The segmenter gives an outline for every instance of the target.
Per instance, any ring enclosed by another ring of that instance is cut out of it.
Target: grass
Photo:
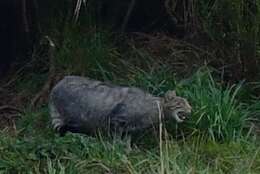
[[[245,130],[247,120],[251,112],[247,104],[239,102],[237,98],[241,91],[242,84],[235,85],[228,87],[224,87],[217,83],[217,79],[213,79],[211,72],[208,68],[202,68],[190,78],[179,82],[177,81],[173,73],[166,67],[162,66],[162,67],[153,68],[148,72],[137,68],[136,71],[130,75],[130,79],[126,79],[126,84],[132,86],[137,86],[155,95],[161,96],[168,90],[175,89],[179,95],[186,97],[193,107],[193,113],[192,118],[187,125],[188,129],[194,133],[198,132],[199,134],[204,133],[208,135],[213,140],[234,139],[238,138],[242,135],[247,133],[248,130]]]
[[[186,97],[193,107],[192,118],[180,126],[173,123],[166,125],[168,133],[162,128],[160,132],[160,137],[155,137],[150,134],[130,144],[128,137],[123,139],[107,137],[91,137],[84,135],[67,133],[64,137],[60,137],[52,130],[47,106],[41,106],[37,111],[26,107],[25,112],[16,123],[16,130],[12,134],[6,130],[0,131],[0,173],[44,173],[48,174],[79,173],[126,173],[135,174],[139,173],[184,174],[197,173],[201,174],[238,173],[260,173],[259,139],[255,138],[248,127],[247,120],[253,116],[259,115],[260,105],[258,100],[252,100],[246,95],[242,83],[231,86],[223,86],[208,68],[202,68],[189,78],[180,80],[173,72],[170,66],[163,62],[157,63],[153,58],[149,58],[149,55],[125,58],[128,64],[123,63],[120,49],[111,42],[108,34],[100,31],[82,33],[75,28],[64,30],[66,37],[57,48],[56,63],[59,73],[84,75],[101,80],[110,80],[117,84],[121,84],[139,87],[155,95],[161,96],[168,90],[176,89],[178,95]],[[42,79],[46,78],[46,71],[35,71],[23,76],[16,84],[17,90],[26,90],[33,93],[41,87]],[[129,62],[146,62],[143,68]],[[248,98],[241,100],[242,94]],[[243,101],[251,101],[246,103]]]
[[[200,70],[189,80],[182,83],[181,87],[183,92],[180,92],[189,99],[194,109],[194,114],[191,126],[198,131],[208,132],[207,133],[213,140],[226,139],[234,139],[240,137],[243,133],[247,120],[249,116],[249,112],[247,106],[244,106],[245,104],[238,101],[237,99],[242,87],[242,84],[233,85],[229,87],[224,87],[217,83],[213,78],[209,70],[203,71]]]
[[[162,141],[162,146],[160,150],[159,142],[152,148],[147,149],[141,146],[132,146],[130,149],[127,141],[117,139],[101,138],[95,138],[82,135],[72,134],[68,134],[64,137],[59,137],[49,128],[48,124],[43,126],[39,126],[48,115],[45,110],[35,113],[28,113],[24,118],[29,120],[23,120],[18,127],[21,131],[14,136],[9,136],[4,130],[0,134],[0,173],[46,173],[50,174],[57,173],[114,173],[160,173],[162,167],[166,173],[235,173],[256,173],[260,172],[260,165],[259,144],[253,141],[241,140],[222,143],[215,142],[200,136],[184,139],[180,141],[170,138]]]
[[[101,31],[94,31],[88,30],[84,32],[77,27],[73,26],[67,26],[63,34],[65,36],[57,51],[56,58],[56,65],[60,70],[75,74],[88,75],[94,77],[102,77],[104,72],[110,69],[114,61],[115,62],[118,58],[118,53],[115,46],[111,42],[110,36],[107,32]],[[99,69],[102,67],[104,69]]]
[[[45,106],[36,111],[28,109],[16,125],[18,129],[14,135],[10,135],[4,131],[0,131],[0,173],[46,173],[50,174],[77,173],[165,173],[170,174],[203,173],[260,173],[260,166],[259,141],[253,139],[253,137],[248,138],[243,131],[245,120],[249,111],[246,107],[242,107],[236,98],[242,85],[231,87],[221,87],[213,78],[208,70],[201,70],[189,79],[182,81],[176,81],[174,75],[162,68],[160,72],[152,70],[147,72],[143,70],[137,69],[129,75],[129,79],[125,79],[122,83],[138,86],[159,96],[169,89],[176,89],[178,94],[187,97],[192,104],[194,110],[191,120],[182,127],[189,130],[189,134],[180,139],[174,138],[171,131],[167,135],[162,129],[161,138],[153,141],[149,141],[150,136],[146,139],[140,140],[131,145],[127,139],[121,139],[105,137],[89,137],[85,135],[73,134],[68,134],[64,137],[60,137],[51,129],[49,116],[47,107]],[[255,107],[259,105],[256,101]]]

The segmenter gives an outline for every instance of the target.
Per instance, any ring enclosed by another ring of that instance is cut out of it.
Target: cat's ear
[[[166,92],[164,96],[165,100],[168,101],[169,101],[176,97],[176,92],[174,90],[170,90]]]

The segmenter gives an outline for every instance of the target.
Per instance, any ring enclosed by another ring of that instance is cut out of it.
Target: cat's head
[[[178,123],[182,122],[187,119],[187,118],[191,116],[192,107],[191,107],[189,103],[185,98],[177,96],[175,91],[167,91],[164,96],[164,105],[163,107],[166,112],[168,117],[173,117]]]

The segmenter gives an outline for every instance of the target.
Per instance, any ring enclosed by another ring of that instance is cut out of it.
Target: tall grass
[[[241,88],[241,84],[235,85],[228,87],[224,87],[217,83],[213,78],[209,71],[198,71],[190,80],[183,82],[181,87],[182,89],[181,93],[189,99],[192,104],[194,111],[191,126],[197,131],[202,132],[206,132],[213,140],[226,139],[230,139],[239,138],[243,133],[244,129],[246,125],[246,121],[249,117],[249,113],[247,108],[243,107],[243,103],[240,103],[237,99],[239,93]]]
[[[222,86],[208,68],[201,69],[191,77],[185,80],[179,80],[167,64],[152,64],[153,60],[146,57],[127,57],[126,60],[133,59],[150,64],[144,67],[130,64],[125,65],[121,64],[120,50],[114,45],[108,33],[98,30],[94,27],[87,28],[69,25],[59,32],[57,40],[54,32],[52,37],[58,41],[61,36],[61,42],[57,41],[57,52],[55,56],[55,62],[58,73],[82,75],[101,80],[110,80],[117,84],[121,84],[139,87],[161,97],[168,90],[176,90],[178,95],[186,97],[193,107],[193,112],[191,118],[177,128],[188,133],[188,136],[184,136],[181,140],[172,138],[170,129],[176,126],[170,123],[165,131],[161,125],[159,141],[155,140],[151,143],[146,139],[140,139],[132,145],[128,140],[108,137],[91,137],[84,135],[67,133],[64,137],[60,137],[51,129],[49,114],[47,107],[34,111],[27,109],[17,122],[13,132],[5,130],[0,130],[0,173],[42,173],[51,174],[76,173],[128,173],[135,174],[139,173],[184,174],[197,173],[201,174],[238,173],[260,173],[260,156],[259,141],[247,137],[249,129],[246,121],[253,116],[257,118],[260,112],[260,105],[257,98],[252,105],[242,103],[239,98],[244,85]],[[195,2],[208,4],[202,12],[206,20],[203,24],[207,31],[213,39],[231,44],[233,40],[237,43],[241,21],[228,22],[238,16],[237,6],[230,6],[233,2],[241,5],[242,1],[209,1],[214,3],[203,1]],[[19,81],[17,90],[24,88],[35,91],[41,84],[46,75],[42,75],[34,72],[27,79]],[[223,10],[225,11],[225,17],[231,15],[224,25],[213,28],[225,19],[218,16]],[[149,135],[151,139],[155,138]]]
[[[67,26],[67,27],[62,34],[64,38],[62,42],[57,51],[56,58],[56,65],[61,71],[65,71],[66,73],[70,73],[82,75],[87,75],[91,76],[96,77],[102,76],[105,71],[111,70],[113,63],[117,60],[118,56],[118,52],[116,48],[111,41],[109,33],[102,31],[97,31],[92,27],[93,31],[91,30],[82,31],[79,26]]]
[[[260,5],[258,1],[239,0],[233,0],[227,1],[223,0],[219,1],[216,0],[212,1],[198,1],[198,9],[197,9],[202,26],[202,28],[209,38],[217,44],[217,48],[224,57],[225,63],[230,62],[233,64],[237,64],[240,60],[240,70],[236,69],[238,74],[239,71],[242,72],[242,77],[241,76],[238,78],[246,78],[248,81],[257,79],[257,73],[259,72],[258,63],[259,53],[257,52],[260,39],[259,35],[260,29],[260,10]]]
[[[84,33],[78,27],[72,28],[69,25],[64,32],[65,37],[59,46],[55,58],[57,71],[62,71],[64,75],[73,74],[82,75],[101,80],[109,80],[118,83],[130,86],[137,86],[157,96],[162,96],[168,90],[176,90],[179,95],[187,98],[193,108],[193,113],[190,121],[188,122],[187,127],[200,134],[205,134],[215,141],[220,140],[236,139],[244,134],[246,123],[251,111],[242,103],[238,99],[238,97],[242,84],[235,85],[226,87],[218,83],[213,77],[209,69],[205,68],[200,70],[187,80],[178,81],[170,67],[162,62],[158,63],[151,58],[143,57],[129,57],[128,64],[121,64],[120,50],[114,46],[105,32],[97,31],[88,31]],[[131,59],[140,59],[139,61],[148,62],[145,68],[131,64]]]
[[[238,96],[242,88],[242,84],[225,87],[218,83],[216,79],[213,78],[211,71],[207,68],[203,68],[197,72],[190,78],[182,81],[177,81],[175,76],[169,70],[167,73],[167,68],[162,67],[153,69],[153,68],[149,71],[145,71],[138,69],[131,76],[127,83],[132,86],[138,86],[156,95],[162,96],[167,90],[176,90],[178,95],[186,97],[193,107],[193,113],[187,125],[192,130],[200,134],[207,134],[213,141],[222,140],[235,139],[247,133],[246,126],[246,121],[250,115],[248,107],[238,101]]]
[[[141,67],[130,66],[115,67],[125,73],[118,76],[113,69],[109,69],[108,62],[112,59],[105,59],[103,63],[98,63],[98,56],[104,57],[109,55],[110,51],[101,52],[97,51],[92,52],[94,59],[84,62],[71,59],[72,52],[68,50],[68,54],[63,53],[66,58],[63,62],[57,62],[60,68],[70,74],[78,73],[100,79],[105,81],[108,76],[112,82],[133,86],[137,86],[159,96],[163,95],[166,91],[175,89],[178,95],[186,97],[193,107],[193,113],[191,119],[178,129],[188,129],[190,136],[186,136],[180,140],[175,139],[161,127],[159,140],[152,144],[147,139],[139,139],[134,145],[123,139],[104,137],[89,137],[85,135],[67,133],[64,137],[59,137],[51,128],[49,115],[47,107],[36,111],[27,110],[16,124],[16,131],[11,135],[5,131],[0,131],[0,173],[46,173],[50,174],[75,173],[158,173],[165,174],[204,173],[260,173],[260,158],[258,142],[246,138],[242,131],[245,125],[245,121],[248,117],[250,110],[237,100],[242,84],[231,87],[224,87],[213,78],[211,71],[206,68],[200,70],[187,80],[178,80],[167,65],[159,66],[149,66],[145,70]],[[83,50],[99,50],[100,46],[104,44],[104,40],[100,40],[100,44],[87,45],[79,48]],[[65,48],[60,49],[61,53],[70,48],[69,40]],[[87,74],[93,72],[93,68],[97,70],[97,74]],[[77,70],[78,65],[84,67]],[[74,48],[85,42],[80,42]],[[115,59],[113,63],[119,63]]]

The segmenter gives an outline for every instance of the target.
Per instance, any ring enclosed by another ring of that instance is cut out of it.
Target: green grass
[[[168,90],[175,89],[180,96],[186,97],[193,107],[193,113],[186,127],[194,133],[205,134],[215,141],[219,140],[240,138],[240,136],[247,134],[249,130],[245,129],[247,120],[252,112],[251,111],[247,104],[238,101],[238,96],[242,91],[242,84],[239,84],[228,87],[224,87],[217,83],[217,79],[213,79],[211,72],[208,68],[202,68],[191,77],[188,79],[178,82],[172,72],[166,67],[162,66],[162,67],[153,68],[149,71],[145,71],[137,68],[126,81],[125,84],[139,87],[155,95],[161,96]]]
[[[247,121],[250,118],[259,116],[260,110],[259,100],[251,100],[242,83],[231,86],[223,86],[208,68],[202,68],[186,79],[178,79],[169,65],[143,54],[129,54],[129,57],[123,57],[120,49],[111,40],[106,32],[99,31],[83,33],[76,28],[67,28],[63,34],[65,38],[57,47],[55,58],[57,71],[63,75],[74,74],[87,76],[101,80],[111,80],[113,83],[139,87],[161,97],[168,90],[176,90],[178,95],[186,97],[193,107],[193,112],[190,120],[183,124],[178,125],[171,123],[166,125],[168,133],[163,131],[159,132],[159,137],[149,134],[130,143],[128,136],[123,139],[107,137],[93,137],[70,133],[61,138],[51,129],[49,114],[47,106],[42,106],[36,110],[26,107],[25,112],[16,123],[16,131],[12,132],[5,130],[0,131],[0,173],[45,173],[50,174],[77,173],[128,173],[132,174],[143,173],[180,174],[197,173],[201,174],[238,173],[260,173],[260,161],[259,146],[260,142],[252,133]],[[43,80],[47,77],[44,66],[41,71],[34,71],[30,73],[24,73],[15,84],[17,92],[26,90],[28,94],[37,92],[43,84]]]
[[[242,139],[235,141],[221,143],[215,142],[201,136],[196,136],[178,141],[169,137],[162,141],[161,149],[158,142],[148,149],[138,145],[130,147],[128,141],[103,137],[96,138],[75,134],[68,134],[64,137],[60,137],[53,132],[45,121],[43,125],[43,120],[48,120],[48,114],[44,108],[42,111],[34,113],[33,112],[27,113],[18,125],[18,130],[22,130],[14,136],[8,136],[8,132],[0,131],[0,173],[46,173],[50,174],[57,173],[103,173],[107,172],[116,173],[161,173],[162,168],[167,173],[241,173],[256,173],[260,172],[260,163],[259,144],[253,141],[249,141]]]
[[[205,132],[214,140],[231,139],[235,139],[240,137],[244,133],[248,133],[244,129],[246,125],[246,121],[250,114],[250,112],[247,105],[238,101],[238,96],[242,88],[242,84],[240,84],[224,87],[217,83],[217,80],[213,78],[209,70],[204,71],[199,70],[191,79],[184,81],[180,87],[181,90],[180,93],[188,98],[192,104],[194,112],[192,121],[191,126],[197,131],[201,132]]]
[[[130,79],[121,80],[121,83],[138,86],[159,96],[169,89],[176,89],[178,94],[187,97],[192,104],[193,108],[193,112],[192,119],[187,123],[179,127],[179,129],[187,129],[189,134],[179,139],[175,139],[170,129],[168,134],[161,133],[161,142],[159,137],[155,138],[149,135],[144,139],[140,139],[131,146],[127,138],[123,139],[104,137],[89,137],[85,135],[73,134],[67,134],[63,137],[59,137],[51,128],[47,106],[44,106],[36,111],[28,109],[16,125],[17,129],[16,133],[12,136],[5,131],[0,132],[0,173],[46,173],[51,174],[74,173],[163,173],[172,174],[203,173],[260,173],[260,166],[259,141],[253,139],[253,136],[247,137],[247,131],[243,132],[244,124],[250,110],[243,106],[236,98],[242,85],[231,87],[223,87],[213,80],[210,72],[206,69],[198,71],[195,75],[184,81],[178,81],[173,74],[163,67],[155,71],[145,71],[138,68],[129,75],[125,75]],[[259,107],[256,101],[254,107]],[[118,79],[112,79],[116,82]]]

